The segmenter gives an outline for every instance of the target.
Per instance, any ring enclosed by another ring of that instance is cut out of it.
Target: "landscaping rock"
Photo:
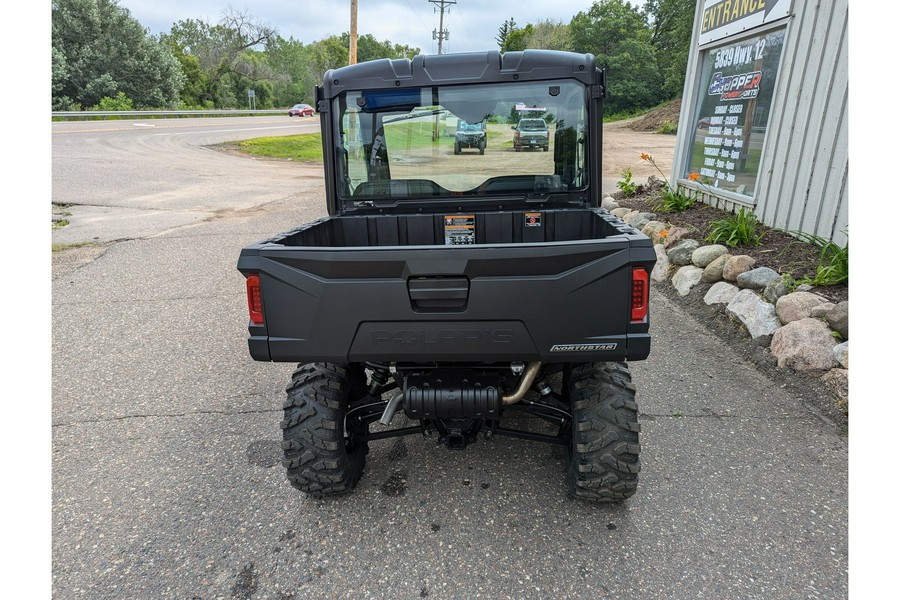
[[[629,208],[621,207],[620,208],[610,209],[610,213],[616,217],[624,220],[624,216],[632,212]]]
[[[660,221],[654,220],[647,223],[641,230],[644,234],[651,238],[651,240],[654,245],[659,244],[664,244],[668,235],[668,230],[671,226],[667,223]],[[659,235],[663,232],[667,232],[663,235]]]
[[[729,253],[728,250],[724,245],[716,245],[702,246],[696,249],[692,254],[692,264],[700,268],[705,268],[715,260]]]
[[[731,317],[739,321],[748,331],[753,339],[758,337],[775,333],[781,325],[773,305],[765,301],[755,292],[749,289],[739,290],[726,307],[726,313]]]
[[[848,301],[843,301],[838,304],[830,311],[826,313],[825,318],[831,328],[838,332],[844,340],[849,340],[849,305]]]
[[[734,256],[731,256],[726,262],[723,268],[723,278],[727,281],[735,282],[739,274],[749,271],[755,263],[755,259],[747,255],[738,255]]]
[[[632,220],[631,224],[635,229],[641,230],[651,221],[656,219],[657,215],[655,213],[643,212],[639,214]]]
[[[698,284],[702,275],[703,270],[697,267],[691,266],[682,266],[675,274],[672,279],[672,285],[677,289],[679,296],[686,296],[694,286]]]
[[[775,331],[770,348],[772,355],[776,358],[778,366],[784,368],[792,368],[799,371],[828,370],[836,365],[833,349],[837,341],[832,337],[830,328],[819,319],[807,318],[789,323]]]
[[[783,276],[778,279],[771,282],[767,285],[763,291],[763,296],[765,300],[775,305],[778,299],[788,294],[787,277]]]
[[[680,227],[673,227],[668,230],[667,240],[667,248],[673,247],[680,241],[688,237],[692,233],[688,229]]]
[[[691,259],[693,253],[700,245],[698,241],[690,239],[686,239],[679,242],[666,252],[672,264],[679,266],[687,266],[692,264]]]
[[[641,213],[636,210],[632,210],[625,214],[621,219],[630,225],[631,225],[636,217]]]
[[[730,256],[731,255],[726,254],[721,256],[720,256],[707,265],[701,278],[701,283],[714,283],[723,280],[723,271],[725,263]]]
[[[651,274],[651,280],[660,283],[664,282],[668,280],[671,267],[670,262],[664,247],[662,244],[657,244],[653,247],[656,253],[656,263]]]
[[[780,275],[772,269],[767,267],[762,267],[742,273],[736,277],[736,281],[739,287],[746,289],[757,290],[764,290],[769,283],[780,278]]]
[[[837,345],[833,349],[833,353],[837,361],[843,369],[849,369],[848,362],[848,343],[846,341]]]
[[[824,318],[826,314],[836,306],[834,303],[829,302],[825,302],[817,306],[812,309],[810,316],[814,318]]]
[[[810,292],[796,292],[779,297],[775,303],[776,313],[782,322],[786,324],[811,317],[812,309],[824,303],[824,299]]]
[[[728,304],[734,297],[740,291],[738,287],[726,282],[721,281],[712,285],[704,297],[704,301],[707,305],[718,304]]]
[[[607,195],[603,199],[601,203],[601,208],[611,211],[617,208],[619,208],[619,204],[612,197]]]
[[[827,372],[822,379],[829,389],[840,399],[846,403],[848,399],[849,375],[848,370],[836,368]]]

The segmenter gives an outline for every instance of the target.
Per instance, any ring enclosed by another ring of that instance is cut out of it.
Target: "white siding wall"
[[[754,211],[767,226],[801,231],[830,239],[841,245],[847,243],[848,207],[848,89],[848,0],[793,0],[793,14],[787,20],[786,40],[761,161]],[[693,107],[699,85],[697,72],[700,56],[696,43],[704,0],[698,0],[691,54],[683,97],[679,128],[686,136],[679,135],[672,176],[673,182],[681,176],[693,130]],[[731,211],[745,203],[753,207],[753,201],[724,193],[722,198],[708,198],[706,202]]]

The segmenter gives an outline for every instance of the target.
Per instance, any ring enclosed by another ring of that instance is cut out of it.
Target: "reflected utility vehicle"
[[[454,154],[459,155],[463,149],[477,149],[482,156],[485,151],[487,139],[485,125],[484,121],[474,124],[467,123],[467,121],[459,120],[455,136]]]
[[[550,132],[546,121],[541,118],[524,118],[519,121],[517,125],[512,127],[514,131],[513,140],[513,145],[516,152],[526,149],[532,150],[536,149],[549,150],[550,140]]]
[[[570,495],[603,502],[619,502],[635,493],[639,468],[638,410],[627,362],[647,358],[650,348],[648,306],[649,276],[656,258],[649,238],[600,208],[602,110],[606,79],[592,55],[528,50],[379,60],[328,71],[317,91],[324,154],[326,217],[244,248],[237,266],[246,279],[249,308],[249,353],[255,360],[299,362],[289,384],[282,419],[284,464],[291,485],[317,498],[353,490],[362,475],[370,442],[411,434],[431,436],[453,450],[499,435],[560,445],[567,460],[566,481]],[[436,134],[448,118],[508,131],[520,102],[547,108],[541,117],[554,125],[550,151],[518,155],[510,143],[497,143],[475,161],[454,157],[454,139]],[[399,427],[394,416],[400,411],[407,417]]]

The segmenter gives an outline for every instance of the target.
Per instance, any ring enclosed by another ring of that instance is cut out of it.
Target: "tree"
[[[657,50],[659,67],[664,79],[664,89],[670,97],[680,96],[682,92],[686,73],[696,7],[695,0],[648,0],[643,8],[651,28],[651,42]]]
[[[553,22],[549,20],[545,20],[539,22],[533,26],[530,34],[526,38],[526,48],[535,48],[567,51],[571,50],[571,43],[568,25],[560,22]]]
[[[643,13],[623,0],[599,0],[586,12],[578,12],[569,24],[572,47],[576,51],[593,53],[596,57],[598,66],[608,70],[608,94],[605,104],[610,112],[618,112],[650,107],[666,98],[657,60],[656,50],[652,43],[652,34]]]
[[[275,106],[286,107],[300,102],[314,104],[314,89],[316,82],[311,78],[308,66],[310,49],[301,42],[292,38],[286,39],[277,36],[268,46],[266,52],[269,64],[276,74],[273,84],[273,101]]]
[[[179,92],[180,108],[187,109],[196,109],[213,108],[212,98],[208,95],[209,79],[207,75],[202,69],[198,57],[185,51],[184,47],[179,44],[173,37],[163,35],[164,42],[170,45],[173,54],[179,62],[184,76],[184,81]]]
[[[53,108],[61,108],[75,105],[94,106],[105,96],[115,99],[120,91],[133,101],[135,108],[160,108],[176,106],[183,79],[182,71],[169,46],[152,36],[126,9],[119,6],[117,0],[52,0],[51,5],[52,61],[51,91]]]
[[[514,18],[506,19],[499,29],[498,34],[495,39],[502,52],[508,37],[511,32],[516,29],[516,24]]]
[[[196,80],[203,83],[205,88],[199,96],[203,102],[214,102],[217,107],[237,106],[243,102],[246,90],[235,89],[251,80],[268,81],[274,74],[259,61],[251,58],[253,50],[265,48],[277,38],[277,30],[255,19],[247,11],[237,11],[228,7],[218,25],[195,19],[183,20],[175,23],[165,39],[171,44],[181,48],[182,52],[196,56],[204,77]]]
[[[326,71],[346,66],[349,62],[349,37],[347,45],[339,36],[334,35],[322,40],[316,41],[309,45],[310,53],[308,57],[308,73],[311,80],[317,82],[321,82]]]
[[[366,34],[357,37],[357,62],[364,62],[383,58],[394,59],[406,58],[411,59],[420,53],[421,49],[399,44],[393,44],[388,39],[382,42],[377,40],[372,34]],[[341,42],[349,47],[349,33],[346,32],[341,35]]]
[[[507,35],[504,43],[500,50],[503,52],[520,51],[524,50],[528,47],[527,42],[528,38],[532,35],[534,28],[532,24],[528,24],[523,28],[516,28],[511,30]]]

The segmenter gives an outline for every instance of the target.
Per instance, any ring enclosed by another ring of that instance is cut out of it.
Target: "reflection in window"
[[[763,145],[779,67],[785,32],[780,30],[730,43],[704,51],[701,74],[700,93],[695,112],[694,135],[686,171],[682,174],[686,179],[690,173],[699,173],[701,182],[713,187],[753,197],[759,170]]]
[[[334,100],[341,130],[338,152],[338,190],[341,197],[360,201],[420,197],[448,197],[462,195],[555,193],[582,190],[587,186],[584,144],[586,113],[584,84],[573,81],[556,81],[351,91]]]

